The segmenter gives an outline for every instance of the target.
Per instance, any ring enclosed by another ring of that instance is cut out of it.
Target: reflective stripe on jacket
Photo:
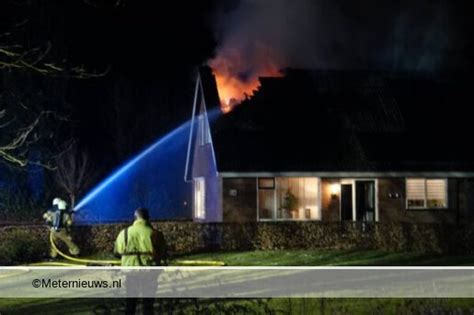
[[[156,232],[148,222],[142,219],[138,219],[134,221],[133,225],[121,231],[116,239],[114,252],[119,255],[121,255],[121,266],[152,266],[157,264],[156,261],[157,253],[154,239],[156,238]]]

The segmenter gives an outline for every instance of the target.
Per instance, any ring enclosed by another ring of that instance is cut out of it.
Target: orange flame
[[[247,98],[251,97],[260,86],[259,77],[276,77],[282,75],[276,64],[272,62],[270,58],[261,58],[259,56],[247,64],[246,61],[238,51],[228,52],[224,54],[218,54],[218,56],[209,62],[215,76],[221,103],[221,109],[223,113],[228,113],[237,105]]]

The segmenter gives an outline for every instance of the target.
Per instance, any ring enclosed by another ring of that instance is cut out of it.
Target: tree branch
[[[21,167],[24,167],[30,164],[40,165],[48,169],[55,169],[51,164],[34,161],[29,160],[27,155],[29,147],[40,139],[40,137],[33,133],[42,120],[47,116],[54,114],[50,111],[43,111],[28,125],[18,129],[15,135],[8,143],[1,145],[0,143],[0,157],[8,162]],[[6,110],[2,110],[0,113],[0,120],[6,117]],[[0,129],[10,124],[13,120],[8,121],[10,122],[0,124]]]
[[[47,42],[45,47],[42,48],[38,47],[30,49],[27,49],[20,45],[6,45],[0,46],[0,69],[11,69],[31,71],[43,75],[65,77],[69,77],[79,79],[85,79],[101,77],[106,75],[110,71],[110,67],[108,67],[103,71],[100,72],[87,70],[83,65],[71,67],[67,67],[65,62],[59,64],[45,60],[50,53],[52,46],[50,42]]]

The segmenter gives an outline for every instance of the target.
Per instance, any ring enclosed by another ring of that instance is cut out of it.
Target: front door
[[[352,221],[353,219],[353,188],[352,184],[342,184],[341,187],[341,220],[344,221]]]
[[[372,222],[376,221],[375,220],[375,181],[371,180],[363,180],[359,181],[356,181],[356,217],[357,221]]]

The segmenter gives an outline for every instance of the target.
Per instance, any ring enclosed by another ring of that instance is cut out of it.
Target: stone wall
[[[180,255],[199,252],[217,251],[262,250],[281,249],[378,249],[388,251],[405,251],[427,253],[469,253],[474,252],[474,226],[467,225],[462,227],[452,224],[418,223],[380,223],[366,224],[350,222],[329,222],[308,221],[302,222],[195,223],[191,222],[156,222],[152,224],[157,228],[162,231],[168,243],[170,251],[173,255]],[[106,225],[84,226],[75,228],[75,237],[87,253],[112,252],[114,241],[119,231],[126,226],[122,224],[110,224]]]
[[[197,223],[182,221],[178,222],[154,222],[154,226],[163,232],[172,255],[177,256],[191,253],[217,251],[263,250],[286,249],[377,249],[387,251],[399,251],[429,253],[448,253],[465,254],[474,253],[474,226],[466,226],[462,227],[450,224],[404,223],[385,223],[365,224],[349,222],[317,222],[313,221],[301,222],[221,223]],[[127,225],[123,224],[106,224],[102,225],[80,226],[74,227],[73,236],[82,251],[81,255],[88,255],[96,253],[112,254],[114,242],[117,235]],[[31,246],[42,248],[43,254],[47,255],[49,249],[48,236],[48,228],[41,226],[18,226],[14,227],[1,227],[0,232],[0,245],[9,242],[15,242],[16,235],[28,236]]]
[[[467,253],[468,249],[462,244],[456,242],[457,235],[462,235],[461,229],[453,225],[423,224],[411,224],[407,223],[399,224],[391,223],[385,224],[337,223],[301,222],[284,222],[280,223],[262,223],[258,225],[253,244],[254,248],[263,250],[276,249],[316,249],[320,248],[329,249],[376,249],[385,251],[400,252],[437,253]]]

